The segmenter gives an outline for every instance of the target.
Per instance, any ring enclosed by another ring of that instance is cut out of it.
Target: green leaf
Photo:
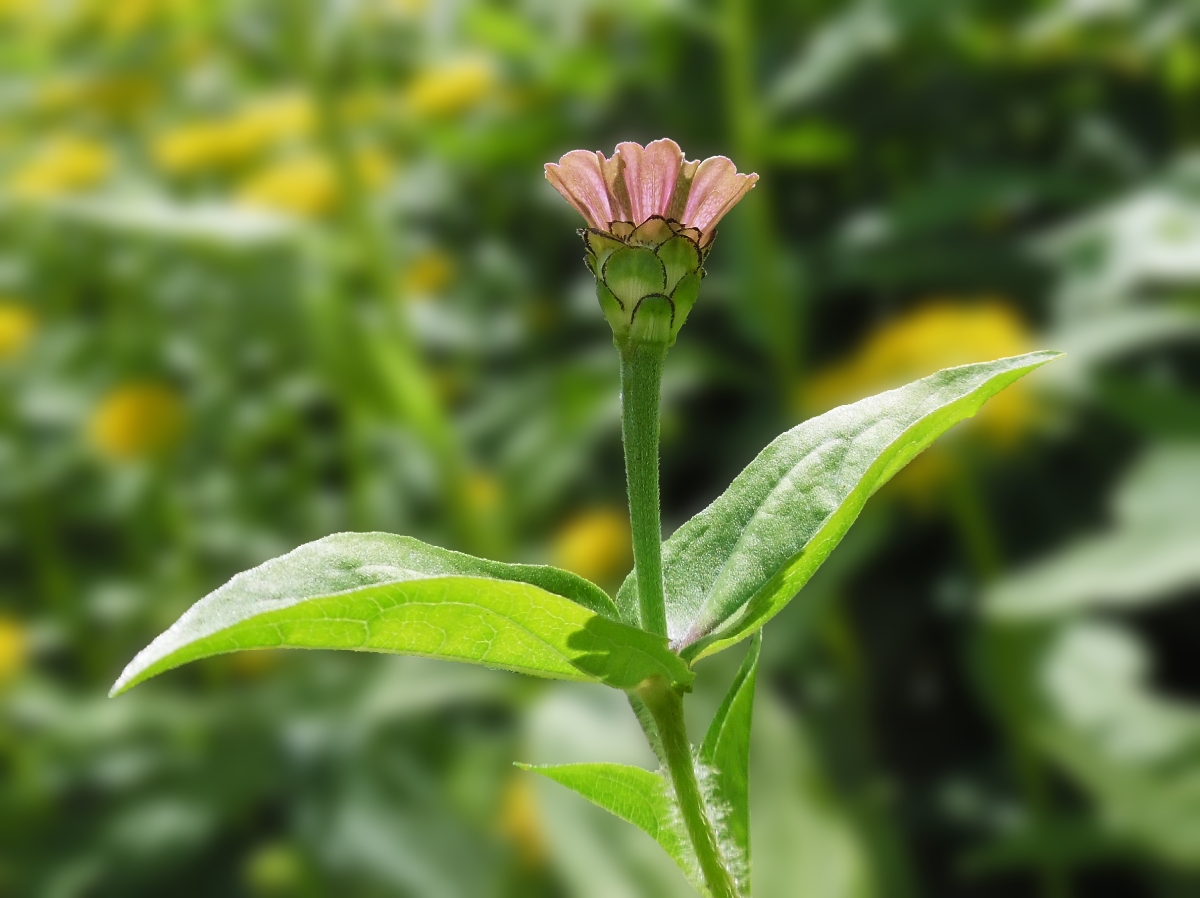
[[[722,809],[722,814],[716,815],[727,859],[738,867],[734,872],[739,883],[744,883],[747,893],[750,872],[749,748],[756,677],[762,639],[760,631],[755,634],[748,653],[709,728],[700,749],[700,760],[714,771],[714,776],[706,783],[709,803]]]
[[[540,766],[516,764],[522,769],[538,773],[571,789],[594,804],[641,829],[657,841],[701,894],[706,894],[693,852],[680,823],[681,818],[665,779],[661,775],[638,767],[612,763],[581,763],[575,764]]]
[[[600,588],[575,575],[549,567],[501,564],[430,546],[412,538],[381,533],[344,533],[326,537],[243,573],[199,601],[130,663],[111,691],[114,696],[159,673],[200,658],[241,649],[285,647],[344,649],[408,654],[468,662],[550,678],[597,682],[629,690],[648,677],[661,676],[686,688],[694,675],[663,639],[616,622],[615,608]]]
[[[689,662],[721,650],[758,629],[791,600],[840,541],[870,496],[953,424],[976,413],[988,398],[1034,369],[1058,356],[1052,352],[1037,353],[948,369],[915,382],[815,417],[775,439],[735,480],[726,492],[666,540],[663,557],[669,635],[673,645]],[[638,603],[636,582],[631,575],[616,597],[625,620],[635,620]]]

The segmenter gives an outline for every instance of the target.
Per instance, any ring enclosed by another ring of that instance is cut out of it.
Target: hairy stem
[[[693,756],[684,721],[682,697],[666,681],[654,680],[639,689],[640,697],[654,718],[660,740],[660,745],[687,833],[696,855],[705,884],[714,898],[737,898],[738,894],[733,878],[721,855],[715,831],[707,812],[696,775]]]
[[[667,629],[662,571],[659,475],[659,411],[662,377],[667,346],[663,343],[629,341],[620,347],[621,361],[622,433],[624,443],[634,558],[639,600],[640,627],[649,632],[666,637]]]

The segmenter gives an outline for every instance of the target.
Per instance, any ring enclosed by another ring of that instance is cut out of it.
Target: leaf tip
[[[137,660],[136,657],[123,671],[108,692],[108,698],[114,698],[126,692],[142,680],[137,675],[142,672],[134,667]]]

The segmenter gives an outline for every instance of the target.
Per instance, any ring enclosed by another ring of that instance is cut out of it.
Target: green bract
[[[591,227],[581,230],[587,248],[586,263],[597,279],[597,289],[601,307],[619,341],[629,338],[641,341],[672,344],[696,301],[704,272],[702,265],[711,242],[701,247],[702,233],[675,220],[654,216],[635,228],[630,222],[612,222],[610,232]]]

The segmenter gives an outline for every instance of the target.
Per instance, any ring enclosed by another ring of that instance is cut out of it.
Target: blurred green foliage
[[[1186,896],[1200,891],[1196,516],[1200,501],[1200,13],[1191,2],[649,0],[2,0],[0,29],[0,895],[176,895],[687,896],[687,885],[648,838],[510,761],[653,763],[626,708],[600,692],[409,659],[261,653],[208,660],[111,702],[102,695],[132,652],[228,575],[331,531],[384,529],[510,560],[553,560],[614,587],[628,570],[615,360],[574,232],[579,222],[541,178],[541,166],[571,149],[672,136],[694,157],[724,152],[763,181],[723,224],[704,296],[667,369],[663,464],[669,528],[705,505],[770,437],[809,414],[944,366],[1048,346],[1070,354],[918,461],[883,493],[764,643],[750,784],[757,896]],[[702,663],[692,733],[702,732],[739,660]]]

